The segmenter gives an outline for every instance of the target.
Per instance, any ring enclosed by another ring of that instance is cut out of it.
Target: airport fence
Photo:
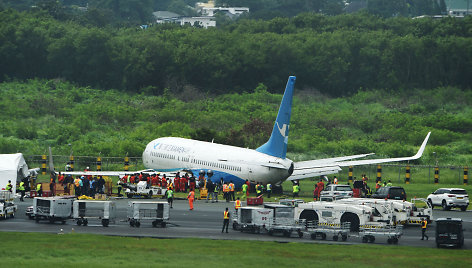
[[[330,179],[335,175],[342,181],[361,179],[364,173],[371,181],[375,181],[380,175],[381,181],[386,181],[390,180],[394,183],[427,183],[456,184],[468,184],[468,166],[438,165],[412,165],[401,163],[403,164],[391,164],[375,165],[355,166],[351,168],[345,168],[338,174],[329,175]],[[127,170],[131,172],[144,169],[141,157],[108,157],[86,156],[79,156],[57,155],[53,155],[53,163],[56,171],[65,171],[68,165],[73,167],[74,171],[81,171],[88,167],[92,170],[108,170],[123,171]],[[43,155],[24,155],[25,159],[30,168],[34,168],[39,167],[45,170],[49,165],[49,156]]]

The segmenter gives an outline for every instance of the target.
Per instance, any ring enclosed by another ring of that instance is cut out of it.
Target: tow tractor
[[[432,207],[430,203],[424,198],[412,198],[411,201],[410,214],[408,218],[407,224],[412,225],[421,225],[422,219],[425,218],[429,221],[427,222],[430,223],[433,219]],[[423,206],[418,207],[419,203],[423,203]]]
[[[126,187],[125,194],[126,194],[128,198],[132,198],[134,196],[139,196],[147,198],[152,198],[153,195],[162,196],[165,194],[165,189],[161,188],[162,187],[148,186],[148,185],[147,181],[140,181],[135,185],[131,184],[127,184],[123,187]]]
[[[0,218],[2,219],[6,219],[9,217],[13,218],[15,213],[17,209],[17,207],[13,202],[13,200],[12,193],[8,191],[0,191]]]

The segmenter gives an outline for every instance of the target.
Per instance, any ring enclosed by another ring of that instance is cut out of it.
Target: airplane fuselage
[[[201,170],[207,171],[211,170],[215,174],[211,177],[211,181],[218,182],[222,179],[226,182],[232,181],[238,186],[242,185],[247,179],[252,183],[260,182],[265,185],[266,183],[276,184],[283,181],[290,176],[293,169],[293,162],[288,158],[283,159],[272,156],[249,149],[226,145],[174,137],[164,137],[152,141],[147,145],[143,155],[143,162],[145,167],[151,169],[162,172],[168,172],[186,170],[191,171],[196,177]]]

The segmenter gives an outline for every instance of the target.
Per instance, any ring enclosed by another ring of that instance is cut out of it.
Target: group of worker
[[[93,196],[98,193],[99,194],[104,194],[105,185],[105,181],[103,177],[101,176],[96,177],[90,176],[78,176],[73,180],[74,185],[75,195],[78,196],[84,195],[92,197]]]
[[[174,178],[167,178],[164,173],[161,177],[159,173],[149,174],[145,173],[127,174],[121,178],[118,182],[119,186],[130,183],[131,184],[136,184],[141,181],[146,181],[149,186],[155,186],[165,188],[171,186],[174,192],[186,192],[190,189],[194,190],[197,186],[195,177],[191,176],[187,173],[181,177],[180,172],[177,172]]]

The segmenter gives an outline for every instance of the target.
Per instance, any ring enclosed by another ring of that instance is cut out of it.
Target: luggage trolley
[[[107,227],[110,222],[115,222],[116,213],[116,209],[115,202],[111,201],[104,201],[82,200],[76,200],[73,204],[73,217],[76,221],[77,225],[82,225],[87,226],[89,220],[97,220],[101,221],[102,226]]]
[[[157,227],[159,225],[164,228],[169,220],[169,205],[167,202],[157,201],[130,201],[128,205],[128,220],[131,227],[140,227],[141,221],[151,221],[153,227]]]
[[[340,224],[320,223],[316,221],[310,221],[312,222],[307,222],[306,227],[307,225],[307,231],[310,235],[311,239],[315,240],[318,237],[325,241],[327,237],[331,237],[334,241],[338,241],[341,237],[341,241],[346,241],[349,236],[351,222],[344,222]]]
[[[72,200],[59,197],[36,197],[33,201],[33,214],[36,222],[38,222],[42,219],[45,219],[52,223],[56,221],[61,221],[64,225],[67,219],[71,217],[72,204]]]
[[[273,210],[271,209],[255,207],[242,207],[238,209],[237,216],[233,217],[233,230],[248,231],[254,233],[259,233],[262,231],[267,231],[273,221]]]
[[[384,227],[376,228],[372,226],[372,227],[368,226],[364,227],[361,226],[359,233],[359,236],[362,237],[362,242],[365,243],[369,242],[372,243],[374,242],[376,238],[381,237],[386,237],[387,239],[388,244],[397,244],[399,240],[403,233],[403,225],[387,225]]]
[[[267,204],[263,207],[268,208],[273,210],[273,223],[267,226],[269,236],[277,233],[282,233],[285,237],[290,237],[292,233],[296,232],[299,238],[303,237],[303,231],[305,228],[305,219],[295,220],[294,217],[294,207],[288,205],[276,204]]]

